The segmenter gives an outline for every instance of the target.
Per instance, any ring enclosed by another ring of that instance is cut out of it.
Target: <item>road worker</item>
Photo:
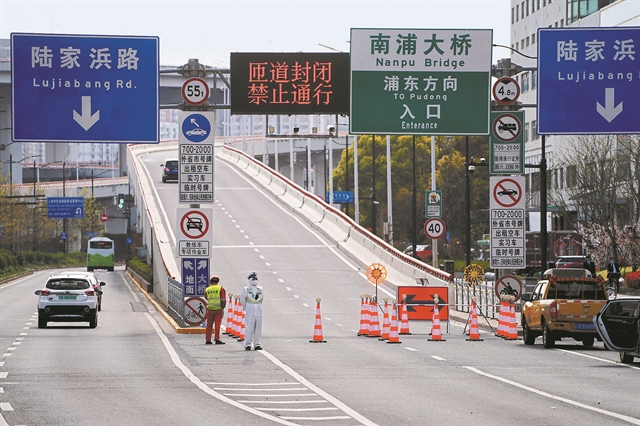
[[[226,344],[220,340],[220,330],[221,324],[224,314],[224,309],[226,305],[226,290],[219,284],[220,278],[214,274],[210,280],[210,286],[205,289],[205,295],[207,300],[206,319],[206,344],[212,344],[211,338],[212,330],[215,324],[215,329],[214,340],[215,344]]]
[[[250,272],[247,277],[249,284],[241,291],[240,302],[246,314],[245,321],[245,335],[244,344],[245,350],[251,350],[252,343],[255,350],[262,350],[261,344],[262,324],[262,313],[263,291],[262,287],[258,285],[258,277],[256,272]]]

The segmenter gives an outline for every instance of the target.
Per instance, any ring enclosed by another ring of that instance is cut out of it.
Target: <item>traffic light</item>
[[[117,209],[121,210],[125,208],[125,195],[123,194],[118,194],[117,199]]]

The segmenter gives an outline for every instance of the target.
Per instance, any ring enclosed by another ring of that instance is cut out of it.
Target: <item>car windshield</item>
[[[46,289],[57,290],[80,290],[89,289],[90,285],[87,280],[73,279],[65,278],[63,279],[53,279],[48,281],[46,285]]]

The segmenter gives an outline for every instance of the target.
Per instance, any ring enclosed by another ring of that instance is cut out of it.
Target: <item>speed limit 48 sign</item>
[[[184,100],[188,103],[192,105],[200,105],[206,102],[210,95],[210,90],[207,83],[202,78],[194,77],[190,78],[183,83],[182,90],[182,95]]]
[[[438,239],[442,237],[446,232],[446,228],[445,224],[443,220],[438,218],[433,218],[426,221],[424,225],[424,231],[427,237],[433,239]]]

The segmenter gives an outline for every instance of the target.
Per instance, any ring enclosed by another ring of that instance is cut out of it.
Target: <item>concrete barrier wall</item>
[[[413,285],[416,278],[427,278],[431,285],[450,285],[452,278],[450,274],[430,266],[402,253],[365,229],[355,223],[352,219],[268,167],[240,151],[229,146],[225,146],[216,153],[218,158],[241,169],[252,180],[309,220],[313,226],[321,230],[329,237],[364,264],[381,263],[387,270],[387,281],[395,285]]]

